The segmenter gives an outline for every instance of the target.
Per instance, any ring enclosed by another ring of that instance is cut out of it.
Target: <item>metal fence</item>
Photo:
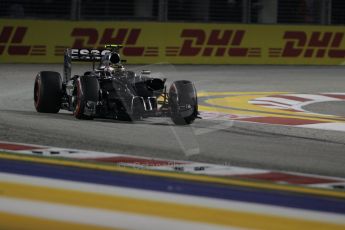
[[[0,0],[0,18],[60,19],[73,20],[132,20],[165,21],[204,22],[256,23],[263,24],[304,24],[345,25],[345,0]]]

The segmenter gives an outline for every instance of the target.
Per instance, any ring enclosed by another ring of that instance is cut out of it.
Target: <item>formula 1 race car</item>
[[[186,80],[173,81],[167,93],[166,79],[150,77],[150,71],[144,70],[138,74],[132,71],[125,69],[122,63],[126,62],[120,59],[119,51],[122,46],[118,45],[106,45],[104,50],[94,49],[66,49],[64,56],[63,80],[58,72],[48,71],[42,71],[37,74],[34,86],[34,104],[37,112],[46,113],[58,113],[60,109],[71,111],[77,119],[109,118],[113,119],[130,121],[139,120],[146,117],[170,117],[175,124],[180,125],[184,125],[191,124],[198,116],[198,108],[197,93],[193,83]],[[92,62],[93,66],[92,70],[80,75],[71,76],[71,66],[73,61],[85,61]],[[99,66],[95,68],[95,62],[99,62]]]

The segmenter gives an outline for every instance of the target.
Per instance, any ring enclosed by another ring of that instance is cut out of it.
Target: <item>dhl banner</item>
[[[75,48],[103,48],[105,44],[121,44],[125,46],[121,51],[122,58],[133,64],[165,63],[180,64],[291,64],[314,65],[340,65],[345,64],[345,26],[302,26],[223,24],[178,23],[104,21],[100,22],[80,21],[49,21],[27,20],[9,20],[0,20],[0,63],[63,63],[63,51],[68,47]]]

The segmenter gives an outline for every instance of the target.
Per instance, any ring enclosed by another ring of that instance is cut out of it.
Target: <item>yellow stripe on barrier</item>
[[[87,162],[76,161],[68,159],[59,159],[47,157],[42,157],[22,155],[10,153],[0,152],[0,159],[16,160],[20,160],[37,163],[51,164],[58,165],[100,170],[121,172],[126,173],[141,174],[139,175],[154,176],[165,177],[175,179],[187,180],[199,182],[216,183],[233,186],[242,186],[260,189],[278,190],[282,191],[293,192],[308,194],[313,195],[328,196],[340,198],[345,198],[345,193],[343,192],[330,190],[319,188],[315,188],[299,187],[291,185],[284,185],[269,183],[248,181],[239,179],[235,179],[215,177],[208,176],[202,175],[197,175],[185,173],[181,173],[161,171],[146,170],[127,167]]]
[[[325,229],[344,229],[344,226],[322,222],[304,220],[243,212],[209,208],[198,206],[185,205],[163,202],[145,200],[138,198],[137,199],[114,195],[106,195],[68,190],[48,188],[46,187],[26,185],[6,182],[0,182],[1,196],[24,199],[79,206],[83,207],[94,208],[131,213],[189,221],[221,225],[247,228],[266,229],[316,229],[320,228]]]

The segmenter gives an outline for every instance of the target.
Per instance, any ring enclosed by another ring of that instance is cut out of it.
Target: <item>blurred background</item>
[[[211,22],[234,23],[275,24],[305,24],[328,25],[345,25],[345,0],[143,0],[104,0],[100,1],[96,0],[0,0],[0,18],[46,19],[85,20],[132,20],[180,22]]]

